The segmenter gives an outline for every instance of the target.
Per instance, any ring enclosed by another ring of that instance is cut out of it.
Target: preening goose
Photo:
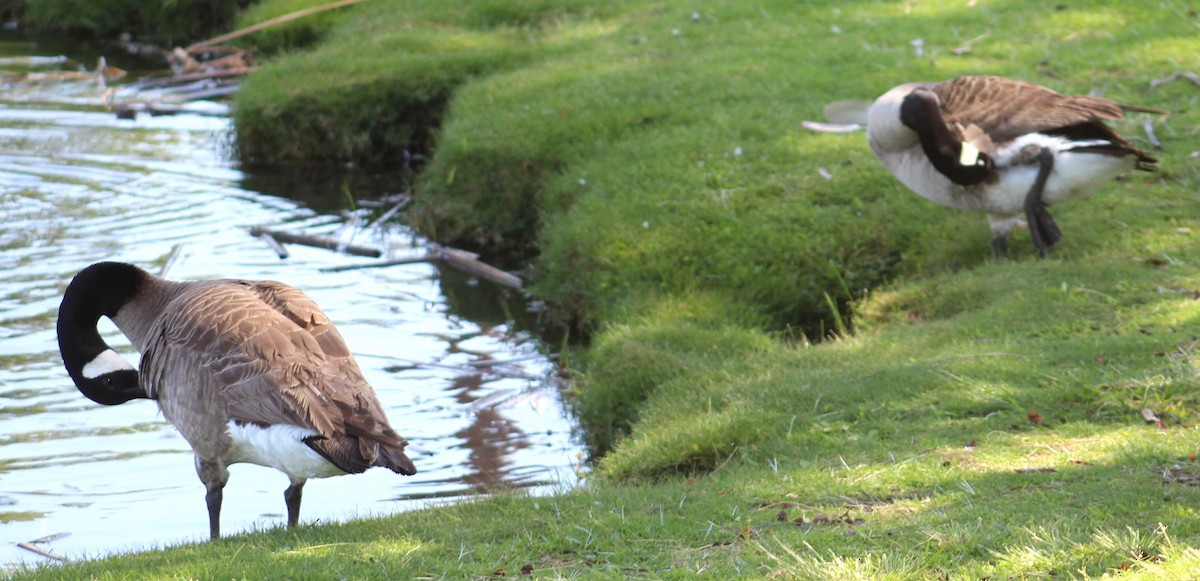
[[[1036,249],[1042,257],[1062,236],[1046,206],[1092,191],[1129,169],[1152,170],[1155,159],[1119,135],[1103,121],[1122,119],[1124,110],[1159,112],[1152,109],[1125,105],[1094,97],[1064,95],[1038,85],[998,77],[965,76],[938,83],[908,83],[891,89],[876,100],[868,112],[868,143],[879,161],[904,184],[926,199],[953,208],[986,213],[993,235],[992,248],[996,258],[1005,255],[1009,234],[1024,214]]]
[[[303,487],[307,479],[362,472],[377,465],[408,476],[417,470],[404,452],[407,442],[390,427],[379,401],[359,369],[339,332],[312,299],[297,289],[281,283],[222,279],[192,282],[175,282],[161,279],[127,263],[101,262],[83,269],[68,285],[59,311],[58,338],[64,366],[80,391],[95,402],[111,406],[137,398],[156,399],[162,412],[192,446],[199,477],[205,486],[211,538],[218,538],[222,491],[229,478],[228,465],[242,461],[275,468],[288,475],[291,484],[284,492],[289,528],[297,525]],[[137,370],[108,346],[96,331],[99,317],[108,316],[143,355]]]

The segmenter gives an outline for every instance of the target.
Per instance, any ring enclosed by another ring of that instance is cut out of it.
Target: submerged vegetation
[[[1196,348],[1200,313],[1200,167],[1200,88],[1185,79],[1152,85],[1175,72],[1200,70],[1200,17],[1183,1],[1041,3],[1028,0],[888,2],[721,1],[698,4],[549,0],[436,3],[395,0],[363,3],[331,24],[316,50],[282,55],[249,80],[238,98],[239,147],[251,159],[403,162],[405,152],[431,155],[419,179],[415,224],[433,238],[529,262],[537,293],[592,339],[578,358],[577,409],[599,458],[588,487],[545,498],[499,497],[359,523],[270,532],[73,566],[71,573],[99,578],[259,577],[284,571],[327,578],[593,574],[613,577],[758,576],[844,579],[1185,576],[1200,566],[1200,411]],[[995,74],[1168,110],[1166,117],[1136,117],[1116,125],[1144,147],[1142,121],[1150,119],[1162,144],[1160,173],[1131,175],[1054,211],[1065,238],[1046,260],[1036,260],[1025,232],[1013,236],[1009,261],[992,262],[983,216],[943,209],[910,193],[873,160],[862,136],[810,133],[800,126],[836,99],[870,99],[902,81],[943,79],[962,74]]]

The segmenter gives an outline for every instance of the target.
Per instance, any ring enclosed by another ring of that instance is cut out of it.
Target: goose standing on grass
[[[1023,214],[1028,224],[1035,248],[1042,257],[1062,236],[1047,209],[1049,205],[1090,192],[1129,169],[1152,171],[1157,160],[1125,140],[1103,121],[1123,119],[1123,111],[1162,112],[1151,109],[1125,105],[1094,97],[1064,95],[1038,85],[998,77],[965,76],[938,83],[908,83],[891,89],[876,100],[868,112],[868,143],[879,161],[905,185],[927,199],[948,207],[986,213],[993,234],[992,251],[998,259],[1006,253],[1008,237]]]
[[[283,283],[223,279],[192,282],[175,282],[161,279],[127,263],[101,262],[83,269],[68,285],[58,314],[58,339],[65,367],[81,393],[99,404],[116,405],[137,398],[155,399],[164,415],[193,447],[198,475],[205,486],[211,538],[218,538],[222,491],[229,478],[228,465],[242,461],[277,468],[291,479],[284,494],[290,529],[298,523],[302,489],[307,479],[362,472],[377,465],[407,476],[417,471],[404,452],[407,443],[389,425],[379,401],[359,369],[339,332],[309,296]],[[142,354],[138,370],[108,347],[96,330],[99,317],[108,316]]]

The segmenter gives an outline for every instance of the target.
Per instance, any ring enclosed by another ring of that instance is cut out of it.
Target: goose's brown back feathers
[[[944,120],[950,127],[977,125],[995,143],[1010,141],[1026,134],[1037,133],[1060,136],[1076,141],[1103,140],[1111,144],[1078,150],[1119,155],[1136,155],[1138,169],[1150,169],[1157,160],[1122,137],[1102,121],[1123,119],[1126,110],[1155,111],[1150,109],[1121,104],[1101,98],[1079,95],[1066,95],[1032,83],[992,76],[964,76],[936,84],[931,87],[940,101]]]
[[[403,474],[415,474],[415,467],[403,452],[407,443],[389,426],[380,404],[359,369],[339,332],[315,303],[305,293],[281,283],[216,280],[186,284],[161,315],[157,327],[163,331],[148,342],[142,360],[143,383],[158,395],[164,410],[188,437],[187,428],[179,423],[225,424],[217,418],[196,416],[223,413],[228,420],[259,425],[289,424],[313,429],[317,434],[304,442],[344,472],[357,473],[378,465]],[[219,390],[222,405],[210,410],[175,410],[169,392],[189,383],[203,383],[202,390]]]

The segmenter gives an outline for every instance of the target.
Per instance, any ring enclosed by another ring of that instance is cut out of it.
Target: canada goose
[[[66,369],[80,391],[98,404],[115,405],[137,398],[151,398],[193,448],[198,475],[205,486],[211,538],[218,538],[222,491],[229,477],[228,466],[241,461],[275,468],[288,475],[291,484],[284,492],[289,528],[297,525],[302,489],[307,479],[362,472],[377,465],[407,476],[417,471],[404,452],[407,442],[391,429],[373,390],[365,380],[339,332],[312,299],[299,290],[278,282],[257,282],[227,279],[190,282],[167,281],[125,263],[100,262],[83,269],[67,287],[60,307],[57,329],[60,349]],[[99,317],[108,316],[143,355],[137,370],[108,346],[96,330]]]
[[[901,182],[925,198],[948,207],[986,213],[993,234],[992,249],[998,259],[1005,254],[1009,235],[1024,213],[1036,249],[1042,257],[1062,236],[1046,206],[1092,191],[1128,169],[1151,171],[1156,160],[1116,133],[1103,121],[1121,119],[1125,110],[1162,113],[1152,109],[1119,104],[1101,98],[1065,95],[1035,84],[990,76],[965,76],[938,83],[908,83],[889,90],[876,100],[868,112],[868,143],[876,156]]]

